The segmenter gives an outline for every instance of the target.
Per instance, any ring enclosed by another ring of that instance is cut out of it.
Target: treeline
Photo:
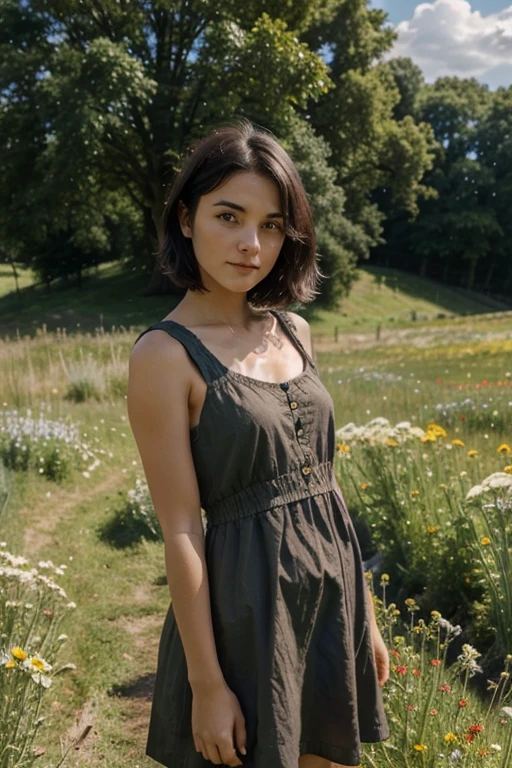
[[[244,116],[274,132],[296,160],[315,211],[321,268],[330,278],[322,283],[318,304],[330,308],[351,289],[357,266],[369,259],[437,277],[455,284],[511,295],[508,207],[512,199],[511,151],[512,131],[511,89],[493,93],[473,80],[444,79],[426,86],[420,70],[408,59],[382,60],[397,36],[385,23],[386,13],[368,7],[368,0],[215,0],[2,0],[0,16],[0,260],[12,265],[30,265],[49,288],[56,278],[82,277],[84,269],[107,260],[122,260],[128,269],[140,269],[146,293],[169,292],[174,287],[153,269],[165,192],[191,143],[221,122]]]

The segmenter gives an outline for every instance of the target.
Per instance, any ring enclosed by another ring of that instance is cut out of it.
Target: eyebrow
[[[238,211],[243,212],[247,212],[245,208],[235,203],[226,200],[222,200],[213,204],[213,207],[218,206],[223,206],[230,207]],[[284,218],[282,213],[278,212],[274,212],[266,214],[266,218]]]

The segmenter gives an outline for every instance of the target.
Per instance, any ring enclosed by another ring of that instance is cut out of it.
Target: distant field
[[[105,264],[85,278],[82,291],[73,286],[60,285],[47,292],[40,286],[33,286],[30,271],[20,271],[20,295],[15,294],[13,275],[6,266],[0,269],[0,331],[2,335],[15,335],[17,330],[31,335],[45,323],[48,330],[65,327],[69,334],[77,330],[92,331],[100,326],[109,331],[112,326],[137,329],[147,326],[167,313],[177,301],[172,297],[144,297],[137,295],[147,284],[147,276],[130,271],[120,263]],[[375,334],[379,325],[382,333],[398,328],[442,322],[442,318],[455,318],[492,312],[493,308],[484,296],[481,301],[439,284],[396,270],[365,266],[359,270],[360,279],[355,283],[349,297],[342,301],[339,311],[308,313],[313,334],[320,343],[334,339],[336,327],[339,333],[353,332]],[[506,308],[497,306],[496,310]]]

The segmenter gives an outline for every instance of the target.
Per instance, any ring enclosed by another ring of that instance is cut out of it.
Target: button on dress
[[[219,662],[226,682],[238,698],[245,719],[247,756],[236,753],[247,768],[298,768],[299,755],[309,753],[346,766],[359,766],[362,742],[379,742],[390,736],[372,649],[369,598],[358,540],[333,469],[335,430],[333,400],[319,378],[316,365],[301,343],[292,320],[283,310],[271,310],[290,342],[296,346],[305,361],[302,373],[284,383],[263,382],[235,371],[222,364],[191,330],[174,321],[161,321],[147,328],[137,339],[154,328],[165,331],[181,343],[206,382],[208,390],[198,425],[190,430],[190,442],[205,519],[205,555],[208,572],[213,630]],[[214,764],[195,750],[191,726],[192,691],[187,676],[186,660],[171,602],[162,627],[146,750],[147,755],[168,768],[205,768]]]

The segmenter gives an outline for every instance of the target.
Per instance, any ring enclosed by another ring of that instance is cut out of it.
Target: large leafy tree
[[[377,60],[393,41],[394,33],[382,27],[385,14],[367,8],[368,0],[255,0],[249,4],[240,0],[79,0],[4,0],[0,9],[0,163],[9,162],[11,175],[20,181],[14,195],[3,190],[3,215],[11,221],[11,243],[31,258],[27,237],[30,221],[32,243],[42,244],[48,269],[56,249],[69,244],[68,262],[82,264],[112,255],[112,229],[136,231],[136,245],[141,245],[136,222],[143,220],[150,255],[157,245],[166,187],[178,170],[183,153],[192,141],[220,122],[241,115],[266,126],[287,144],[311,185],[312,201],[319,217],[319,239],[324,260],[329,261],[331,282],[324,283],[322,299],[332,305],[337,292],[349,289],[355,261],[367,257],[372,244],[379,241],[383,214],[368,200],[372,190],[387,185],[395,203],[414,210],[418,196],[425,192],[420,180],[429,163],[429,134],[409,116],[396,122],[392,112],[401,95],[391,75]],[[147,292],[169,290],[169,282],[155,271]],[[325,188],[330,190],[336,203],[330,211],[325,204]],[[26,153],[11,154],[13,135]],[[312,165],[314,157],[320,164],[316,177]],[[313,183],[323,177],[327,186]]]

